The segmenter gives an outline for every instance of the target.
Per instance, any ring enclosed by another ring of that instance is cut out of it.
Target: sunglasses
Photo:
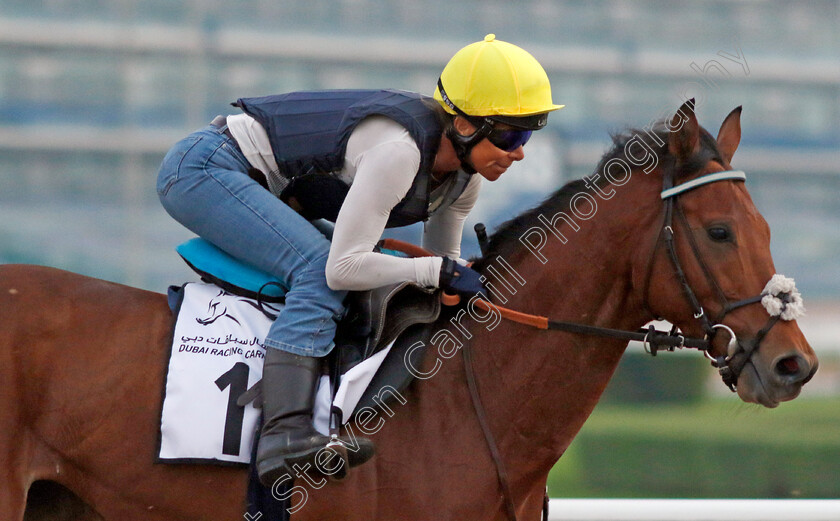
[[[532,134],[532,130],[510,130],[492,129],[486,137],[496,147],[507,152],[511,152],[526,144]]]

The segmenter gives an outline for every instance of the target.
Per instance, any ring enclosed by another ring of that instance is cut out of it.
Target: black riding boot
[[[270,488],[276,480],[286,474],[296,477],[292,465],[296,464],[304,469],[307,462],[311,466],[305,471],[311,476],[319,475],[319,471],[315,463],[315,456],[331,439],[317,432],[313,426],[313,411],[317,384],[320,378],[320,359],[296,355],[270,347],[266,351],[262,381],[263,425],[257,451],[257,471],[262,484]],[[346,445],[350,468],[362,464],[374,455],[374,445],[370,440],[358,437],[352,438],[343,436],[338,439]],[[336,467],[331,461],[330,468]]]

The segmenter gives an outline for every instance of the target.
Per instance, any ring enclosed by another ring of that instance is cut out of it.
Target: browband
[[[662,191],[661,198],[663,200],[693,189],[703,185],[722,180],[736,180],[745,181],[746,176],[744,172],[739,170],[729,170],[705,175],[684,183]]]

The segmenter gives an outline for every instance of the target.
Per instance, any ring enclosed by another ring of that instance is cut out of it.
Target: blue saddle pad
[[[189,240],[176,247],[177,252],[193,270],[197,272],[204,279],[232,293],[251,298],[264,300],[268,302],[278,302],[283,300],[288,289],[286,283],[268,273],[253,267],[231,256],[211,243],[198,237]]]

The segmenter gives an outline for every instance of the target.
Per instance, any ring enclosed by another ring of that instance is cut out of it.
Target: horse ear
[[[735,152],[738,148],[741,136],[740,117],[742,110],[742,106],[738,106],[726,117],[722,124],[717,137],[718,147],[723,157],[722,158],[726,163],[730,163]]]
[[[665,124],[670,132],[669,141],[669,152],[676,157],[678,163],[682,163],[699,151],[699,126],[694,111],[695,102],[693,98],[684,103],[678,110],[676,114]]]

